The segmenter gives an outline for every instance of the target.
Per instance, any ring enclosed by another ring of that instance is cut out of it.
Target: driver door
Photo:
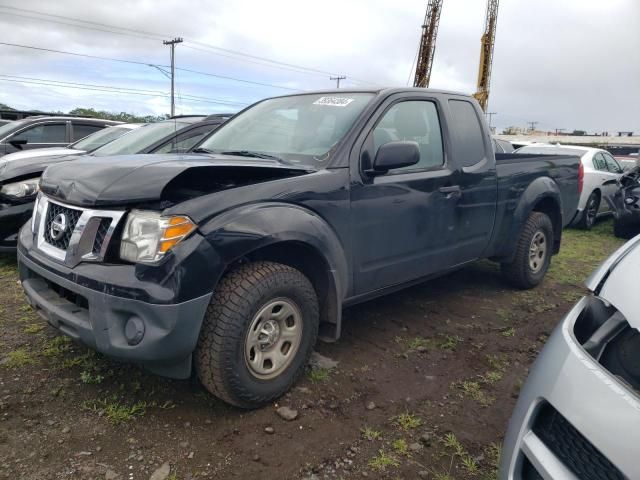
[[[358,168],[352,169],[351,206],[355,295],[362,295],[382,288],[404,283],[447,268],[454,260],[451,250],[455,248],[452,235],[457,193],[451,182],[452,171],[446,166],[438,102],[427,98],[412,98],[389,100],[381,107],[382,112],[372,119],[360,151]],[[371,177],[363,173],[371,164],[379,147],[389,142],[407,140],[418,142],[420,150],[420,160],[418,164],[389,171],[385,174]]]

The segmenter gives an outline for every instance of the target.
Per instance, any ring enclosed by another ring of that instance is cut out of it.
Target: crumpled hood
[[[63,163],[48,168],[42,176],[40,187],[45,194],[70,204],[88,207],[98,206],[134,204],[161,200],[164,187],[180,174],[187,171],[202,168],[202,173],[209,175],[215,181],[215,170],[235,169],[239,171],[256,170],[309,171],[308,167],[285,165],[273,160],[208,154],[140,154],[105,157],[85,156],[76,161]]]
[[[7,159],[11,154],[0,158],[0,184],[10,182],[14,179],[19,178],[28,178],[31,174],[35,177],[39,176],[48,166],[63,162],[80,158],[79,151],[69,150],[74,155],[66,154],[59,154],[43,156],[37,156]],[[54,149],[58,151],[63,149]]]
[[[585,283],[590,290],[620,311],[630,325],[640,331],[640,305],[636,297],[638,290],[637,276],[640,269],[640,234],[626,243],[613,254],[589,277]]]

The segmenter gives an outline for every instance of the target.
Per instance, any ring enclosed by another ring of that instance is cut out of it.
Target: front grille
[[[94,241],[93,250],[93,254],[97,255],[100,254],[102,247],[112,221],[112,218],[102,218],[96,232],[96,236]]]
[[[61,250],[67,250],[72,234],[79,219],[82,214],[82,211],[69,208],[50,202],[49,202],[43,232],[45,241],[51,245]],[[66,218],[66,228],[62,236],[58,239],[54,239],[51,234],[52,222],[60,215],[64,215]]]
[[[547,404],[542,407],[537,416],[532,430],[563,464],[581,480],[625,480],[624,475],[572,425],[551,405]]]
[[[544,479],[537,470],[525,456],[522,465],[522,470],[521,479],[524,480],[544,480]]]

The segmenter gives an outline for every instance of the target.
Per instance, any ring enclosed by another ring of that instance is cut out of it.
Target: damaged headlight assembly
[[[161,216],[158,212],[138,210],[132,210],[128,215],[123,231],[120,249],[120,256],[123,260],[136,263],[153,263],[159,260],[173,247],[186,238],[196,229],[196,225],[187,217],[182,215],[176,216]]]
[[[28,179],[17,182],[5,184],[0,187],[0,191],[3,195],[21,199],[31,197],[36,195],[38,191],[39,178],[31,178],[33,179]]]

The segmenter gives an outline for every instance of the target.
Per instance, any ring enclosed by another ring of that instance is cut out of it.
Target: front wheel
[[[228,403],[243,408],[256,408],[271,402],[286,392],[304,371],[317,337],[319,320],[318,300],[312,284],[300,271],[282,264],[261,261],[243,265],[226,275],[218,285],[206,313],[195,354],[195,366],[199,379],[209,392]]]
[[[549,267],[552,253],[554,240],[553,225],[550,219],[546,214],[539,212],[532,212],[526,221],[516,245],[516,252],[512,262],[501,264],[502,272],[507,281],[519,288],[528,289],[535,287],[542,281]]]

